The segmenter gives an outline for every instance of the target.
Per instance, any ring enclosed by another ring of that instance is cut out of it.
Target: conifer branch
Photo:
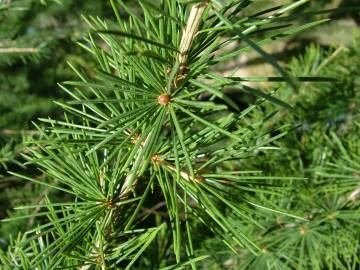
[[[199,3],[192,6],[189,17],[187,22],[186,27],[183,32],[179,50],[178,58],[180,65],[180,67],[185,67],[186,65],[190,49],[193,41],[198,31],[204,11],[207,5],[207,3]]]
[[[205,183],[206,179],[203,176],[199,175],[193,176],[183,168],[179,168],[179,172],[180,176],[185,180],[191,183]],[[177,173],[178,171],[178,170],[175,165],[168,162],[169,161],[162,160],[159,156],[155,155],[152,159],[154,163],[170,171]]]
[[[190,48],[193,40],[196,36],[206,4],[202,3],[192,5],[189,18],[181,40],[179,53],[178,54],[178,60],[180,63],[180,75],[184,72]],[[127,175],[119,193],[118,198],[119,201],[128,199],[132,190],[136,187],[139,176],[137,167],[134,171]],[[152,132],[150,132],[144,141],[140,143],[140,146],[133,164],[141,164],[145,162],[142,152],[144,148],[150,141]],[[202,183],[206,180],[200,176],[194,177],[190,175],[185,171],[181,169],[180,174],[186,181]],[[160,95],[158,98],[158,103],[163,106],[165,106],[169,103],[170,99],[167,95]],[[164,165],[165,164],[166,168],[176,172],[177,171],[176,167],[162,161],[156,163]],[[141,136],[138,133],[132,140],[133,145],[137,143]],[[92,265],[85,264],[78,269],[81,270],[88,270]],[[120,217],[121,213],[121,205],[114,217],[116,218]],[[99,244],[99,240],[96,240],[95,244],[95,248],[98,248]],[[96,254],[96,250],[92,249],[89,254]],[[124,133],[129,135],[129,130],[125,130]],[[112,220],[111,223],[116,223],[116,220]],[[110,227],[112,224],[109,224]]]
[[[41,133],[39,131],[35,130],[18,130],[8,129],[4,129],[0,131],[1,134],[11,136],[11,135],[15,135],[24,133],[30,135],[40,135]]]
[[[38,53],[39,51],[39,49],[35,48],[0,48],[0,53],[6,54],[19,53]]]
[[[288,132],[287,124],[292,126],[291,113],[286,118],[274,117],[278,107],[291,108],[282,98],[283,83],[291,79],[274,58],[261,49],[265,44],[320,24],[323,20],[307,23],[303,25],[293,24],[293,11],[306,4],[308,0],[289,1],[284,5],[256,11],[247,8],[255,1],[183,1],[171,0],[152,3],[147,0],[141,0],[135,11],[122,0],[110,0],[118,23],[117,29],[109,29],[107,23],[100,18],[90,17],[85,19],[92,29],[91,34],[81,46],[94,57],[99,68],[89,76],[71,65],[81,82],[68,82],[60,86],[73,98],[68,103],[57,103],[66,111],[62,119],[39,119],[46,124],[46,133],[40,126],[24,156],[28,164],[36,165],[46,176],[43,180],[30,176],[14,175],[66,194],[66,201],[55,197],[35,205],[22,207],[35,212],[20,218],[30,217],[32,221],[41,216],[39,226],[27,232],[24,243],[10,247],[6,255],[0,248],[0,261],[10,269],[18,267],[73,268],[81,270],[98,269],[142,269],[146,267],[168,269],[198,268],[196,263],[209,255],[196,257],[195,254],[210,253],[199,249],[198,223],[202,223],[228,247],[241,253],[248,262],[253,261],[260,269],[267,269],[268,264],[280,269],[300,266],[305,269],[314,256],[305,258],[309,248],[297,244],[314,231],[326,232],[327,218],[336,219],[336,215],[314,207],[301,197],[292,194],[300,178],[270,176],[277,173],[265,152],[270,150],[275,160],[278,139]],[[226,77],[218,73],[220,67],[249,50],[257,51],[261,58],[279,70],[282,77],[250,77],[254,84],[246,88],[247,78]],[[352,177],[348,184],[340,185],[343,199],[358,197],[358,184]],[[294,246],[294,254],[280,260],[271,256],[257,256],[259,252],[276,255],[285,253],[284,247]],[[256,86],[260,82],[276,83],[275,87],[266,90]],[[318,195],[324,190],[309,181],[309,185],[304,188],[315,189]],[[128,20],[120,17],[117,5],[130,16]],[[236,100],[225,91],[231,88],[237,91]],[[2,135],[11,137],[17,131],[8,129]],[[329,63],[320,67],[319,73],[331,66],[334,58]],[[253,167],[269,169],[264,176]],[[256,166],[244,159],[256,156]],[[299,253],[304,254],[305,262],[295,257]],[[319,243],[309,238],[305,245]],[[318,212],[325,220],[318,224]],[[157,259],[149,258],[155,252],[159,255]],[[277,175],[289,175],[287,169]],[[336,185],[331,184],[327,187],[332,191]],[[16,44],[2,44],[7,48]],[[327,168],[321,168],[325,177]],[[156,224],[156,228],[149,228],[150,224]],[[307,220],[301,217],[308,212]],[[355,214],[350,211],[343,216]],[[294,168],[292,159],[289,168]],[[303,222],[314,222],[311,226]],[[317,78],[311,82],[324,80]]]

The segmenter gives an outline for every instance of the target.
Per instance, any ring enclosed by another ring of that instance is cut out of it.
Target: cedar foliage
[[[68,80],[75,77],[67,66],[66,61],[83,64],[89,62],[89,57],[74,43],[82,38],[87,32],[86,24],[80,19],[81,13],[90,13],[105,16],[107,4],[98,2],[94,3],[87,1],[80,3],[71,0],[63,1],[59,4],[53,1],[46,1],[46,5],[40,0],[6,0],[0,2],[0,122],[0,186],[1,190],[0,203],[0,219],[8,215],[23,215],[24,213],[10,211],[12,208],[20,204],[31,203],[41,200],[43,188],[28,183],[25,185],[16,177],[10,175],[5,171],[10,170],[20,172],[25,169],[20,154],[27,151],[23,141],[38,135],[31,122],[40,117],[62,114],[52,100],[63,100],[66,96],[55,86],[59,81]],[[20,231],[27,231],[30,222],[24,220],[0,225],[0,240],[1,244],[9,242],[9,235],[15,235]],[[37,177],[41,175],[31,167],[27,166],[28,172]],[[91,64],[86,66],[91,69]]]
[[[56,101],[65,112],[63,117],[41,119],[45,127],[36,124],[38,137],[28,141],[27,152],[23,155],[29,165],[38,168],[43,177],[36,178],[15,172],[11,174],[55,191],[36,204],[17,207],[30,213],[7,221],[32,218],[33,228],[12,241],[6,252],[0,250],[0,258],[5,268],[74,269],[218,269],[222,268],[245,269],[355,269],[359,266],[358,249],[359,230],[358,173],[360,160],[356,138],[357,127],[351,127],[349,120],[357,119],[358,81],[351,79],[358,73],[358,62],[346,61],[350,55],[358,55],[357,47],[339,52],[310,46],[302,58],[294,59],[287,71],[259,46],[294,34],[327,21],[314,19],[301,25],[291,24],[291,13],[309,1],[298,1],[241,17],[242,12],[251,6],[252,1],[213,1],[209,3],[190,3],[178,1],[160,1],[159,6],[143,0],[138,2],[142,11],[131,9],[122,1],[111,1],[117,22],[91,17],[84,17],[92,30],[80,45],[98,62],[96,69],[86,72],[72,64],[70,66],[79,79],[59,85],[71,98],[69,102]],[[218,74],[217,68],[233,58],[254,50],[280,74],[276,77],[240,77]],[[345,87],[335,92],[342,98],[336,103],[319,103],[334,92],[334,86]],[[118,9],[127,11],[129,19],[124,21]],[[258,84],[266,83],[267,92]],[[348,73],[342,77],[344,66]]]
[[[6,168],[9,163],[15,162],[18,151],[11,151],[13,145],[17,145],[21,138],[21,130],[32,130],[31,121],[40,116],[46,116],[54,112],[56,108],[51,101],[65,96],[53,86],[58,82],[74,77],[66,67],[64,59],[75,61],[81,63],[86,63],[86,56],[79,54],[79,50],[71,43],[80,39],[82,34],[86,33],[85,25],[78,20],[76,16],[80,16],[81,12],[89,12],[93,13],[104,8],[105,4],[75,4],[71,1],[62,1],[60,5],[51,4],[45,5],[38,0],[8,0],[0,2],[0,80],[1,84],[0,113],[0,126],[7,128],[0,135],[0,140],[9,147],[3,147],[0,159],[1,165]],[[76,7],[79,9],[77,14],[69,11]],[[105,14],[100,11],[96,13]]]

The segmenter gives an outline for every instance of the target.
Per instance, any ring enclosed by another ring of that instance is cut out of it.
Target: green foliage
[[[300,116],[298,117],[285,111],[280,112],[269,124],[274,126],[297,122],[295,131],[287,134],[284,138],[275,142],[281,150],[266,155],[262,154],[237,165],[245,169],[259,169],[269,174],[292,175],[306,178],[306,180],[289,183],[290,191],[285,197],[267,197],[257,196],[257,202],[280,206],[287,211],[291,210],[308,219],[308,221],[296,221],[276,215],[257,221],[264,227],[259,229],[249,224],[240,223],[239,225],[248,228],[250,234],[259,236],[256,243],[263,248],[260,256],[253,256],[245,250],[240,251],[241,256],[234,256],[230,253],[224,253],[224,248],[219,241],[209,238],[203,245],[203,250],[209,250],[211,245],[214,260],[204,265],[206,269],[356,269],[359,265],[359,177],[360,153],[358,136],[360,115],[358,110],[360,87],[358,79],[360,63],[358,59],[360,54],[358,37],[350,48],[325,49],[313,45],[308,47],[304,55],[293,60],[288,67],[295,76],[319,76],[335,78],[335,82],[304,84],[297,93],[283,86],[277,93],[278,98],[291,103]],[[265,111],[274,109],[272,104],[267,104]],[[262,113],[255,118],[263,118]]]
[[[0,251],[0,260],[6,269],[191,269],[358,269],[359,220],[358,181],[360,159],[356,137],[359,126],[349,127],[349,120],[357,119],[358,83],[355,78],[360,63],[349,60],[351,56],[360,55],[357,48],[325,51],[317,47],[310,47],[302,58],[294,59],[287,71],[270,55],[263,50],[262,46],[322,24],[327,20],[308,21],[301,25],[292,22],[292,12],[307,4],[307,0],[293,1],[288,4],[254,12],[250,9],[253,1],[214,1],[205,4],[171,0],[154,4],[141,0],[136,10],[121,1],[110,0],[116,19],[107,21],[94,16],[84,17],[91,29],[89,35],[78,44],[97,61],[97,68],[90,69],[77,61],[70,66],[78,78],[59,85],[70,97],[69,101],[57,100],[65,115],[40,119],[42,123],[27,140],[27,150],[23,154],[27,166],[37,170],[38,178],[31,172],[12,172],[13,177],[25,179],[41,195],[30,204],[22,204],[16,208],[21,212],[4,221],[11,222],[25,219],[30,229],[9,242],[7,248]],[[219,67],[226,65],[235,57],[250,52],[258,53],[280,76],[235,77],[235,69],[225,76],[218,72]],[[126,12],[129,18],[125,20],[119,10]]]
[[[8,174],[6,170],[22,171],[24,167],[20,154],[28,151],[23,143],[24,140],[29,140],[33,137],[39,137],[39,133],[35,131],[31,122],[38,117],[58,114],[59,110],[52,100],[62,100],[65,95],[58,90],[57,82],[74,78],[74,76],[67,67],[66,62],[71,60],[76,63],[87,63],[86,68],[90,68],[91,64],[87,55],[83,53],[74,42],[79,40],[86,33],[87,29],[80,17],[81,13],[89,13],[105,15],[105,3],[91,3],[66,0],[59,4],[50,1],[45,5],[41,4],[39,0],[2,0],[0,4],[0,140],[0,186],[1,190],[0,203],[0,218],[10,215],[20,215],[9,210],[21,203],[36,203],[46,192],[41,188],[36,188],[30,184],[24,185],[19,179]],[[21,221],[14,222],[9,226],[1,223],[0,236],[0,242],[8,241],[10,235],[16,235],[21,230],[25,231],[30,228],[27,221]],[[40,173],[31,166],[27,169],[35,177],[42,177]]]
[[[16,0],[12,1],[1,1],[0,12],[0,79],[1,85],[0,108],[0,123],[1,131],[0,138],[1,144],[8,146],[11,141],[16,143],[21,142],[21,131],[33,128],[30,122],[40,116],[44,116],[55,113],[56,109],[51,100],[60,98],[64,95],[56,90],[56,84],[60,81],[73,78],[66,66],[66,60],[72,60],[82,63],[86,63],[86,57],[80,56],[79,51],[71,42],[80,39],[82,31],[85,32],[84,24],[78,22],[81,12],[94,12],[101,10],[104,4],[76,4],[72,1],[62,1],[61,5],[49,2],[49,5],[43,5],[37,0]],[[78,14],[69,11],[74,10],[77,6]]]

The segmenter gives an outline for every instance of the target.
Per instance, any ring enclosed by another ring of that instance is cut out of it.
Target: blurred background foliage
[[[337,79],[331,82],[302,83],[296,92],[281,83],[274,87],[262,82],[261,87],[267,91],[277,90],[276,96],[294,107],[296,113],[280,110],[270,103],[264,104],[262,113],[253,115],[254,121],[275,112],[275,116],[269,124],[276,128],[288,123],[293,130],[275,143],[280,149],[274,154],[260,153],[253,158],[229,164],[232,169],[261,170],[268,175],[306,177],[305,181],[294,181],[286,198],[271,198],[259,195],[258,201],[276,204],[283,209],[295,209],[299,215],[308,217],[310,221],[306,223],[273,215],[257,221],[266,228],[261,230],[249,224],[239,222],[239,226],[247,227],[249,234],[258,235],[264,253],[257,258],[240,249],[240,257],[224,251],[224,245],[199,225],[198,251],[206,250],[213,258],[204,262],[203,269],[359,269],[359,251],[360,143],[359,139],[360,129],[360,57],[359,4],[357,0],[314,0],[304,7],[310,16],[321,18],[331,18],[329,22],[290,38],[281,39],[274,45],[264,47],[270,52],[296,76],[322,76]],[[50,194],[46,188],[33,185],[8,174],[6,170],[19,171],[24,169],[20,154],[27,151],[23,141],[38,135],[31,123],[39,117],[60,114],[59,108],[52,101],[66,99],[56,83],[72,79],[74,75],[66,62],[78,65],[91,72],[94,62],[77,44],[89,32],[81,14],[92,15],[113,20],[113,14],[107,1],[84,1],[68,0],[54,1],[24,0],[0,0],[0,208],[0,219],[9,216],[24,215],[22,211],[11,211],[13,207],[29,203],[40,203],[47,196],[62,196],[58,193]],[[227,62],[219,72],[224,73],[237,69],[236,76],[272,75],[272,70],[258,55],[249,53]],[[33,225],[32,219],[0,224],[0,245],[3,249],[9,244],[10,235],[15,236]],[[252,11],[289,2],[280,0],[257,0]],[[26,169],[40,179],[45,176],[30,166]],[[244,96],[237,100],[241,105],[253,102],[251,98]],[[297,16],[296,12],[292,14],[300,23],[309,20],[306,16]],[[284,265],[284,257],[291,262],[291,266]],[[148,257],[158,249],[148,250]],[[162,216],[161,208],[153,213]],[[151,265],[144,258],[144,265]],[[166,242],[166,236],[158,243]],[[263,131],[268,130],[269,126],[264,126]],[[316,11],[326,9],[326,13]]]
[[[59,109],[52,101],[57,100],[63,100],[65,95],[58,87],[57,83],[74,78],[74,74],[66,63],[71,62],[90,69],[93,65],[88,55],[77,44],[88,31],[86,24],[81,18],[82,14],[90,14],[103,17],[112,16],[107,1],[80,1],[66,0],[59,3],[55,1],[23,0],[0,0],[0,165],[0,187],[1,191],[0,202],[0,218],[4,218],[13,207],[30,201],[37,202],[41,201],[45,192],[42,187],[38,187],[20,180],[7,174],[6,170],[20,171],[24,169],[21,163],[21,153],[27,151],[23,141],[37,135],[31,122],[40,117],[59,114]],[[1,224],[0,235],[0,242],[4,244],[8,242],[10,234],[16,235],[18,231],[32,225],[29,221],[10,224]],[[42,177],[41,173],[33,171],[38,177]]]
[[[202,251],[212,251],[212,260],[204,265],[204,269],[356,269],[360,266],[359,248],[360,230],[359,222],[360,218],[360,115],[359,111],[360,97],[360,39],[354,35],[353,43],[347,47],[324,47],[314,44],[308,45],[302,55],[291,60],[288,67],[295,76],[321,76],[335,78],[336,82],[316,83],[304,83],[295,94],[292,89],[282,85],[278,86],[277,97],[287,101],[295,108],[296,114],[284,110],[278,111],[270,124],[275,127],[290,123],[294,130],[274,143],[280,149],[270,154],[262,153],[241,162],[231,164],[234,170],[258,169],[268,175],[304,177],[304,181],[295,181],[286,184],[291,188],[286,196],[279,198],[257,195],[259,202],[277,207],[307,218],[309,221],[298,221],[276,214],[257,220],[265,229],[258,229],[246,223],[238,224],[248,228],[250,235],[257,235],[259,243],[263,248],[260,257],[253,256],[244,250],[239,251],[240,256],[234,256],[229,252],[224,253],[225,247],[220,241],[210,237],[202,244]],[[263,113],[254,115],[254,119],[260,119],[272,112],[276,111],[276,107],[270,103],[264,106]]]

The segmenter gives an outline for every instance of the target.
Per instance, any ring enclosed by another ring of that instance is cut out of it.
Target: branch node
[[[171,99],[170,95],[166,94],[163,94],[159,96],[158,99],[158,103],[163,106],[165,106],[169,104],[171,100]]]

